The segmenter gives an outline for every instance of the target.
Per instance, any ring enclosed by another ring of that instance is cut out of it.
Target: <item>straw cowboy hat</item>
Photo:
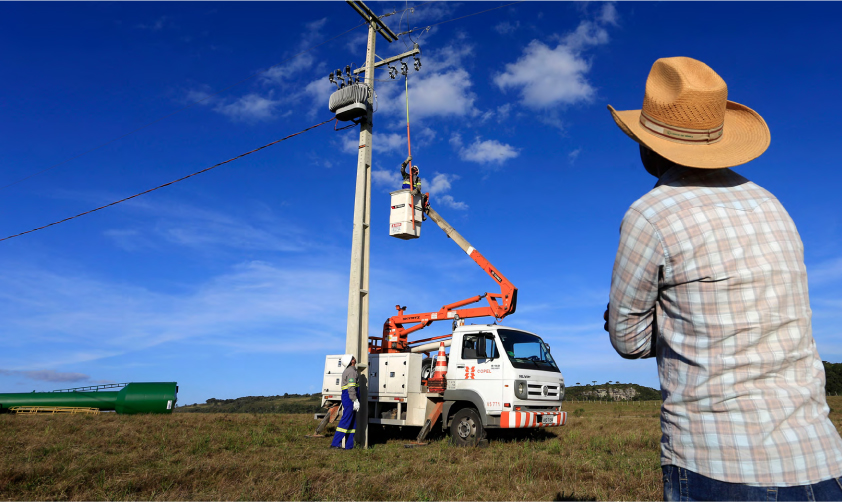
[[[608,108],[620,129],[634,140],[677,164],[692,167],[709,169],[724,168],[743,164],[760,156],[770,145],[770,132],[762,117],[746,106],[727,100],[727,85],[721,77],[703,62],[687,57],[660,58],[654,63],[647,79],[642,110],[617,111],[609,104]]]

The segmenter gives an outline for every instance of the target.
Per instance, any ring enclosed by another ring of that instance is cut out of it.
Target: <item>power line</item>
[[[3,186],[0,186],[0,191],[48,171],[80,157],[104,147],[112,143],[142,130],[161,121],[190,108],[256,77],[286,63],[295,58],[349,33],[366,24],[367,23],[363,22],[344,32],[320,43],[303,50],[278,63],[257,72],[239,81],[172,112],[102,144],[34,173]]]
[[[171,185],[208,171],[266,148],[335,120],[335,118],[330,119],[309,127],[298,132],[272,142],[209,167],[180,178],[133,195],[79,214],[36,228],[0,239],[0,242],[37,231],[52,226],[101,210],[154,191],[167,186]]]
[[[435,26],[477,15],[481,14],[513,5],[521,3],[526,0],[521,0],[514,2],[489,9],[477,12],[456,18],[432,24],[427,26],[422,29],[427,30]],[[399,33],[398,36],[400,36],[408,34],[418,30],[420,28],[415,28],[405,32]]]

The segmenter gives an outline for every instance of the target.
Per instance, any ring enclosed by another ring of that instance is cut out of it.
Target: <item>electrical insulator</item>
[[[346,75],[350,76],[351,70],[351,69],[350,65],[346,65],[345,70]]]
[[[395,79],[397,74],[398,69],[390,65],[388,65],[389,71],[389,75],[391,79]]]
[[[340,69],[336,69],[338,70],[335,70],[335,75],[337,79],[338,80],[342,83],[341,84],[340,88],[345,86],[345,81],[342,75],[342,73]]]
[[[401,74],[405,76],[408,74],[408,65],[404,62],[402,60],[401,65]]]
[[[339,83],[335,80],[333,72],[331,72],[328,77],[330,82],[334,84],[339,88]]]
[[[417,71],[419,71],[421,66],[421,62],[419,58],[418,57],[414,57],[414,69]]]

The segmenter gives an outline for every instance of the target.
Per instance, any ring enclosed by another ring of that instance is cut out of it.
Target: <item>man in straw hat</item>
[[[665,500],[842,500],[842,440],[829,419],[824,389],[825,375],[811,331],[811,313],[802,241],[790,216],[772,194],[728,168],[756,159],[770,146],[770,131],[761,116],[746,106],[727,100],[727,87],[722,78],[704,63],[684,56],[656,60],[647,79],[642,110],[619,111],[608,107],[619,128],[640,145],[641,159],[647,171],[658,178],[657,186],[633,204],[623,218],[605,321],[613,347],[625,358],[657,357],[663,399],[661,454]]]

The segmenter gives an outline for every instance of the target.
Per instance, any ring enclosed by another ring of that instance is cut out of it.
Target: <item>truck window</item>
[[[489,359],[498,358],[499,354],[492,334],[478,334],[474,335],[464,335],[462,345],[462,359]]]
[[[515,368],[528,369],[536,369],[550,371],[560,372],[545,343],[537,336],[524,332],[513,330],[501,329],[497,331],[500,337],[503,348]]]

